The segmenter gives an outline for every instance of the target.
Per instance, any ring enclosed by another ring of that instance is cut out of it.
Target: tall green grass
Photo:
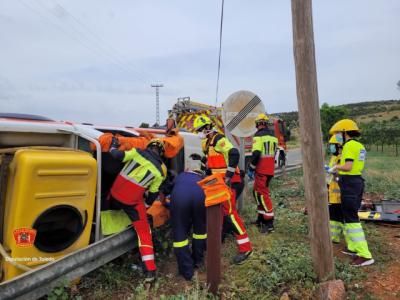
[[[378,193],[382,195],[388,199],[400,199],[400,157],[398,158],[392,156],[386,153],[379,152],[373,151],[368,151],[364,172],[364,177],[366,181],[366,192]]]

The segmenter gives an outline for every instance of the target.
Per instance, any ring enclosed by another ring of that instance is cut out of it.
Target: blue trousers
[[[204,253],[206,246],[206,211],[204,203],[205,197],[203,190],[196,183],[202,179],[200,175],[190,172],[183,172],[176,177],[173,189],[171,193],[171,203],[170,207],[174,246],[174,250],[177,260],[179,272],[186,280],[190,280],[194,272],[194,268],[202,264],[204,259]],[[192,231],[192,250],[189,246],[189,236]]]

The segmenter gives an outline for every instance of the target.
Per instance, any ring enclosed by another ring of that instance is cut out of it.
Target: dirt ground
[[[366,273],[366,278],[361,282],[356,282],[353,284],[362,287],[358,296],[361,299],[376,299],[389,300],[400,299],[400,227],[393,227],[382,225],[376,225],[378,233],[385,237],[387,244],[385,245],[388,249],[391,257],[391,261],[387,262],[384,267],[376,265],[362,269]],[[163,288],[163,292],[168,295],[172,295],[177,291],[183,291],[191,289],[194,283],[184,280],[181,276],[177,276],[177,267],[175,261],[171,261],[170,263],[164,264],[160,270],[163,275],[168,277],[171,284],[167,285]],[[350,262],[350,258],[341,252],[343,245],[334,245],[334,255],[342,260]],[[206,271],[202,269],[196,273],[200,283],[206,283]],[[226,262],[222,264],[222,275],[227,267]],[[379,256],[374,259],[380,260]]]
[[[378,225],[378,232],[384,236],[387,242],[386,246],[388,247],[392,260],[386,264],[386,266],[382,268],[366,268],[367,278],[364,283],[365,290],[365,294],[373,295],[377,299],[382,299],[386,300],[393,299],[400,299],[400,226],[396,227],[391,227],[382,225]]]
[[[357,299],[376,299],[389,300],[400,299],[400,225],[376,224],[365,225],[372,228],[372,232],[379,236],[379,240],[385,243],[379,246],[385,249],[374,254],[373,250],[371,250],[376,262],[374,265],[360,269],[365,273],[365,278],[359,281],[354,281],[349,289],[356,290]],[[163,266],[162,273],[169,274],[172,284],[169,290],[166,294],[173,294],[176,290],[184,291],[193,287],[193,283],[187,282],[181,277],[177,276],[176,265],[175,260]],[[334,245],[334,255],[343,261],[347,261],[350,263],[351,259],[340,251],[345,247],[343,243],[338,245]],[[364,198],[365,203],[383,200],[383,195],[378,193],[365,193]],[[304,210],[304,201],[298,201],[296,197],[291,199],[291,209],[301,212]],[[206,283],[206,271],[203,269],[198,272],[199,282]],[[290,188],[296,185],[296,181],[289,180],[283,184],[283,188]],[[229,269],[228,262],[223,260],[222,265],[222,275],[225,270]],[[371,245],[374,241],[373,237],[367,237]]]
[[[366,275],[366,279],[358,283],[354,283],[354,285],[362,286],[361,299],[368,297],[372,297],[372,299],[380,299],[385,300],[400,299],[400,227],[391,227],[383,225],[377,225],[377,230],[388,242],[386,246],[391,256],[391,261],[387,262],[384,267],[375,265],[374,266],[362,268]],[[342,260],[347,261],[345,260],[351,261],[350,257],[340,252],[345,247],[341,244],[338,245],[334,244],[334,255]],[[379,260],[379,257],[375,257],[376,260]]]
[[[197,284],[205,286],[207,281],[207,273],[204,265],[195,271],[194,280],[188,281],[178,274],[178,269],[177,264],[175,258],[167,263],[162,264],[159,268],[159,274],[163,274],[160,276],[166,276],[168,284],[163,287],[163,293],[167,295],[174,295],[178,291],[182,293],[187,291],[194,287]],[[229,262],[223,259],[222,258],[221,265],[221,274],[224,274],[224,271],[228,269]]]
[[[360,286],[358,298],[361,299],[376,299],[389,300],[400,299],[400,227],[393,227],[382,225],[376,225],[378,233],[383,235],[388,242],[387,246],[389,247],[392,259],[390,262],[386,263],[384,267],[376,265],[362,269],[365,273],[367,277],[361,281],[353,284],[359,286]],[[162,265],[161,273],[173,280],[174,283],[164,289],[165,294],[173,294],[177,291],[184,291],[193,287],[193,283],[185,280],[180,276],[177,276],[176,264],[175,261],[170,261],[172,262]],[[349,257],[341,252],[343,245],[334,245],[334,255],[344,261],[350,261]],[[203,268],[196,273],[200,282],[206,282],[206,278],[207,274]],[[227,270],[226,262],[222,264],[222,274],[226,268]]]
[[[376,224],[376,228],[378,232],[383,238],[387,252],[391,255],[391,260],[385,264],[385,267],[377,268],[366,268],[365,271],[367,275],[367,278],[363,284],[365,288],[365,295],[371,294],[378,299],[400,299],[400,225],[395,225],[380,223],[382,224]],[[383,194],[375,193],[365,193],[363,199],[366,204],[376,201],[380,201],[384,198]],[[375,259],[379,259],[379,257]]]
[[[362,268],[360,271],[364,273],[363,279],[354,279],[347,287],[349,294],[349,299],[381,299],[385,300],[400,299],[400,226],[391,226],[377,223],[365,225],[367,228],[367,237],[373,255],[376,261],[374,265]],[[178,275],[176,261],[174,256],[170,255],[168,261],[158,265],[159,269],[159,276],[163,279],[160,287],[157,291],[150,289],[147,299],[159,299],[157,295],[162,294],[168,296],[172,296],[178,293],[182,295],[187,293],[193,295],[193,289],[198,291],[205,286],[207,274],[204,267],[197,271],[196,280],[192,281],[187,281]],[[222,258],[221,274],[222,273],[221,299],[234,299],[238,296],[231,293],[230,288],[232,277],[227,277],[223,275],[227,272],[234,272],[230,266],[229,257],[235,253],[234,243],[232,241],[230,247],[226,244],[222,244],[222,252],[230,254]],[[286,203],[292,211],[300,212],[304,212],[304,202],[303,197],[296,195],[290,197],[290,202]],[[334,244],[334,255],[344,262],[351,261],[350,257],[340,252],[344,247],[344,243],[338,245]],[[367,202],[380,200],[383,196],[377,193],[370,193],[363,196]],[[297,181],[289,179],[280,187],[289,190],[297,186]],[[121,291],[120,295],[112,298],[128,299],[129,292]],[[202,294],[195,299],[202,299],[206,296]]]

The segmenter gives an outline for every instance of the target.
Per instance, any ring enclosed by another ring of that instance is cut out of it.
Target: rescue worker
[[[154,281],[156,274],[156,269],[152,238],[150,227],[147,219],[146,206],[150,206],[158,197],[160,186],[165,179],[167,171],[166,167],[162,160],[164,152],[164,143],[159,139],[154,139],[149,142],[146,149],[142,150],[134,148],[128,151],[122,151],[118,150],[118,142],[114,138],[110,150],[111,155],[116,159],[126,164],[120,172],[113,184],[111,190],[111,207],[115,209],[122,209],[128,215],[137,234],[140,255],[145,268],[145,273],[146,281]],[[144,195],[147,190],[147,196]]]
[[[342,119],[334,124],[330,130],[330,134],[334,134],[338,142],[343,142],[343,148],[340,163],[329,169],[330,174],[338,171],[339,175],[339,184],[341,196],[341,202],[344,225],[344,234],[347,247],[343,253],[353,256],[352,266],[365,266],[373,264],[374,260],[369,250],[363,229],[358,216],[358,211],[360,207],[364,188],[364,180],[362,177],[366,156],[366,151],[364,146],[358,141],[353,138],[360,136],[360,130],[355,122],[349,119]]]
[[[179,174],[175,179],[174,185],[170,196],[171,202],[170,201],[171,222],[173,234],[173,245],[178,265],[178,272],[187,280],[191,280],[194,274],[194,269],[200,267],[203,263],[207,236],[206,221],[205,196],[203,191],[197,183],[204,178],[205,174],[201,169],[200,161],[196,161],[192,160],[187,170]],[[192,249],[190,250],[188,235],[192,231]]]
[[[341,203],[340,188],[338,182],[339,178],[337,172],[333,173],[328,173],[327,179],[328,195],[328,204],[330,220],[330,225],[331,239],[333,243],[340,243],[341,236],[343,232],[343,227],[344,227],[342,210]],[[337,140],[336,135],[332,135],[329,141],[329,151],[331,155],[330,160],[328,166],[326,166],[327,170],[331,168],[340,163],[341,153],[342,148],[341,143]]]
[[[243,222],[236,209],[236,190],[232,187],[232,183],[242,182],[238,165],[240,156],[239,152],[224,135],[218,132],[214,127],[212,122],[209,117],[200,114],[194,121],[194,127],[198,134],[202,140],[202,147],[206,160],[203,160],[203,167],[212,173],[225,173],[225,183],[231,188],[232,196],[230,200],[223,203],[224,223],[228,225],[234,233],[239,253],[233,258],[233,263],[238,264],[244,263],[247,258],[252,254],[252,247]]]
[[[255,123],[257,130],[253,138],[252,155],[250,163],[248,167],[248,177],[251,179],[255,179],[253,193],[257,206],[258,217],[255,223],[259,228],[260,232],[268,234],[274,230],[274,214],[272,201],[270,197],[269,184],[274,176],[275,164],[275,157],[278,144],[278,140],[268,128],[268,116],[262,113],[257,116]]]

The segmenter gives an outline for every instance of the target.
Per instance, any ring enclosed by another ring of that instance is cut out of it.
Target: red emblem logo
[[[35,240],[36,234],[36,230],[34,229],[24,228],[14,229],[13,234],[17,247],[32,247]]]

